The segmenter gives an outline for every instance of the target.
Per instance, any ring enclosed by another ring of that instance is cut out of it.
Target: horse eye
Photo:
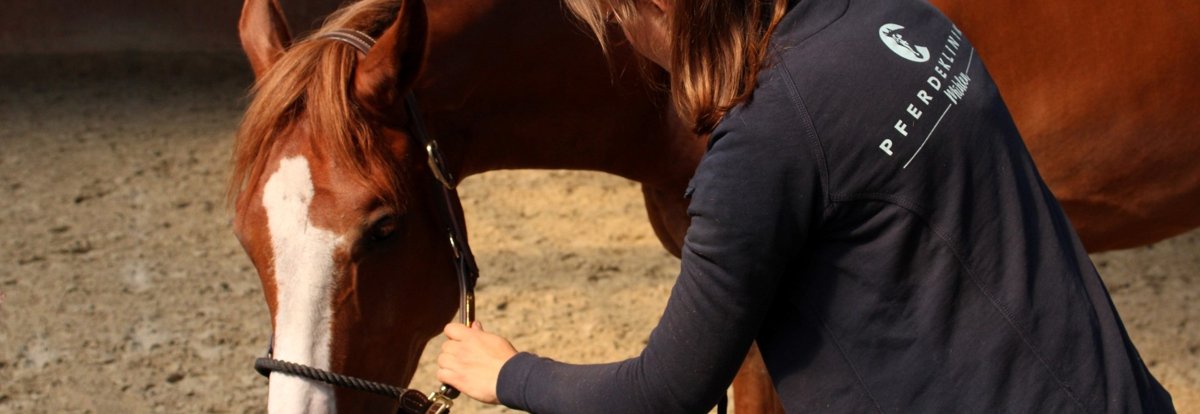
[[[369,241],[374,242],[382,242],[391,239],[398,231],[400,223],[398,218],[393,215],[386,215],[376,220],[369,228],[367,234]]]

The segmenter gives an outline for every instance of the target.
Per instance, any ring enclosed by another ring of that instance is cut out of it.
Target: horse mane
[[[352,81],[357,59],[357,50],[343,42],[316,38],[335,29],[359,30],[376,38],[394,21],[402,3],[397,0],[364,0],[343,7],[329,16],[321,28],[296,42],[257,80],[251,91],[252,97],[236,135],[232,172],[227,193],[229,202],[235,202],[251,183],[250,179],[263,175],[271,151],[289,130],[300,127],[306,128],[316,150],[330,158],[335,166],[348,169],[358,180],[379,194],[380,200],[397,207],[402,193],[399,164],[384,138],[368,120],[366,112],[353,102]]]

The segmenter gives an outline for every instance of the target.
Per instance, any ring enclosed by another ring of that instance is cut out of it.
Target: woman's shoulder
[[[811,124],[789,79],[783,74],[767,69],[757,78],[758,84],[745,101],[733,107],[716,127],[710,138],[709,147],[713,148],[715,143],[725,138],[753,140],[767,152],[774,148],[795,146],[808,134]]]
[[[697,172],[697,179],[706,176],[705,171],[715,170],[718,175],[725,174],[729,168],[754,170],[756,175],[770,176],[785,180],[799,180],[805,182],[804,192],[818,191],[825,186],[818,183],[824,182],[824,157],[821,153],[811,119],[803,109],[791,84],[785,76],[766,70],[759,77],[757,86],[747,100],[731,109],[717,126],[709,139],[709,149]]]
[[[906,137],[914,132],[911,121],[937,119],[932,113],[949,98],[940,97],[950,86],[953,75],[967,67],[970,45],[959,29],[929,4],[915,0],[880,2],[841,0],[810,0],[806,10],[802,2],[786,16],[773,43],[766,78],[781,79],[820,140],[821,147],[828,152],[855,152],[877,148],[890,133]]]

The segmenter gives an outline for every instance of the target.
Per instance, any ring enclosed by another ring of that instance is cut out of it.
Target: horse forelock
[[[381,202],[401,209],[405,192],[401,178],[402,166],[379,128],[355,102],[352,90],[353,75],[358,59],[357,50],[345,43],[318,38],[329,31],[347,28],[364,32],[377,37],[395,18],[401,2],[394,0],[365,0],[342,8],[328,18],[322,28],[294,44],[256,82],[252,90],[252,97],[237,133],[228,195],[231,202],[236,202],[268,168],[273,152],[302,123],[312,148],[330,159],[332,167],[345,169],[351,176],[377,194]]]

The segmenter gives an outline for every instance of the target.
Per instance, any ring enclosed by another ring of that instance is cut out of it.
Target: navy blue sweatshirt
[[[1169,395],[1149,373],[1130,340],[1106,290],[1059,205],[1043,183],[981,59],[962,32],[931,6],[916,0],[880,1],[806,0],[789,10],[772,40],[773,52],[750,102],[735,107],[717,127],[689,190],[691,223],[683,249],[682,268],[662,318],[639,357],[608,365],[569,365],[521,352],[503,366],[498,383],[499,400],[507,406],[539,413],[687,413],[708,411],[723,394],[755,339],[787,412],[902,412],[1125,413],[1174,411]]]

